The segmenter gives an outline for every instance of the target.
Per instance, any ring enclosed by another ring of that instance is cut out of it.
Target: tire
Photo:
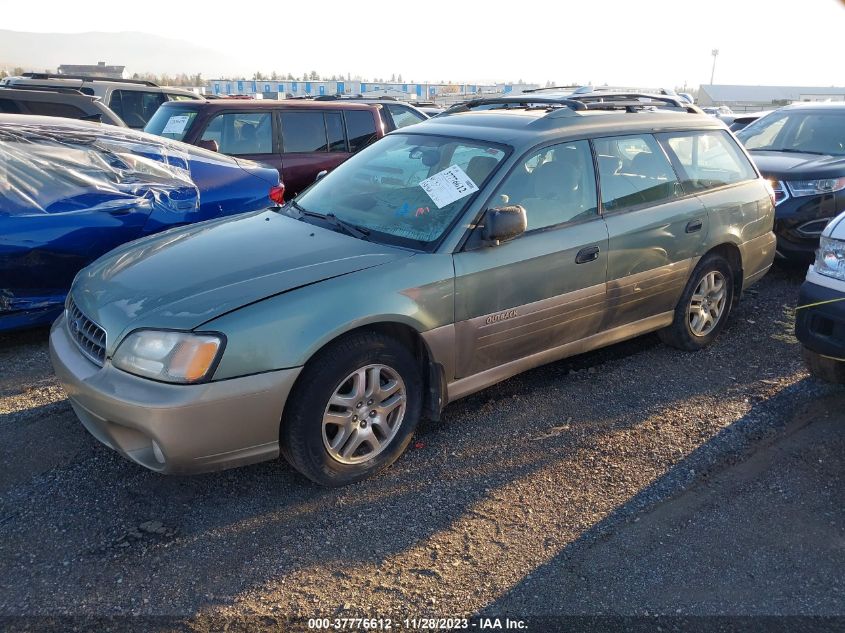
[[[705,256],[697,265],[690,278],[675,309],[673,323],[657,333],[662,341],[670,346],[689,351],[696,351],[708,346],[714,341],[725,326],[732,307],[734,296],[734,272],[726,259],[714,253]],[[712,291],[707,291],[706,280],[721,281],[723,293],[714,286]],[[705,301],[700,300],[702,288],[706,291],[703,295]],[[701,308],[694,311],[693,301]],[[711,322],[705,322],[708,314]]]
[[[824,381],[836,384],[845,384],[845,362],[826,357],[810,350],[806,348],[802,348],[803,357],[809,370],[812,375]]]
[[[409,444],[421,416],[423,387],[418,363],[412,352],[394,339],[372,331],[345,336],[319,352],[304,368],[285,407],[280,434],[281,450],[288,462],[301,473],[318,484],[333,487],[347,485],[374,475],[397,460]]]

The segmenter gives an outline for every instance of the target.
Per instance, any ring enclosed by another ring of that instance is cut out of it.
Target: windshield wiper
[[[304,216],[314,217],[328,222],[345,233],[358,239],[366,239],[370,235],[370,231],[366,229],[347,222],[338,218],[333,213],[323,214],[311,211],[305,209],[295,201],[291,199],[290,203],[291,207],[298,211],[300,218]]]
[[[323,216],[323,217],[337,227],[342,229],[348,234],[359,239],[365,239],[369,236],[370,231],[366,229],[344,221],[336,217],[332,212]]]
[[[756,148],[748,151],[772,151],[786,153],[796,153],[818,155],[829,155],[822,152],[796,149],[788,148],[781,149],[769,148]]]

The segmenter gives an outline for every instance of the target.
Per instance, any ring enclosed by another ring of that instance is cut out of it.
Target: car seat
[[[475,184],[480,187],[497,164],[497,160],[491,156],[474,156],[469,162],[467,166],[466,173]]]

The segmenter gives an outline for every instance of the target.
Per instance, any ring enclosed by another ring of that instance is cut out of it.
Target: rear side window
[[[668,159],[654,137],[650,135],[625,136],[595,139],[594,144],[599,170],[601,196],[604,210],[610,212],[622,211],[648,204],[656,204],[668,201],[679,196],[682,190],[672,167]]]
[[[272,153],[272,114],[268,112],[237,112],[217,115],[211,121],[203,133],[201,140],[210,141],[216,141],[220,152],[226,154],[239,155]]]
[[[345,114],[349,144],[350,151],[354,153],[359,151],[377,139],[376,132],[375,119],[371,111],[359,111],[347,110]]]
[[[418,123],[426,119],[408,108],[395,105],[388,105],[387,107],[393,119],[395,125],[397,129]]]
[[[72,118],[77,119],[82,118],[86,116],[85,112],[79,108],[71,105],[60,103],[54,103],[35,101],[25,101],[23,104],[29,112],[34,115]]]
[[[156,112],[165,99],[164,95],[160,93],[138,91],[114,90],[110,96],[109,107],[131,128],[143,128]]]
[[[18,105],[13,100],[7,99],[0,99],[0,113],[15,114],[20,114],[21,111]]]
[[[670,133],[658,135],[659,139],[677,159],[683,170],[683,186],[686,191],[700,191],[757,178],[756,173],[747,158],[738,148],[727,132],[720,130]]]

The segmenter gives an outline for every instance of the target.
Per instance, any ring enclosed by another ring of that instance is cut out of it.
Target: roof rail
[[[702,110],[693,104],[689,104],[679,96],[634,92],[608,92],[597,94],[572,95],[571,98],[591,106],[595,104],[604,104],[608,105],[621,104],[632,107],[638,104],[642,107],[646,106],[663,108],[670,107],[690,113],[701,114]],[[603,109],[597,105],[593,109]],[[614,109],[609,107],[604,109]]]
[[[568,85],[566,86],[549,86],[530,89],[525,89],[521,92],[526,93],[536,93],[546,91],[558,91],[567,90],[573,92],[583,87],[578,85]]]
[[[85,96],[91,98],[95,97],[92,95],[87,95],[78,88],[69,86],[49,85],[40,85],[22,84],[18,85],[12,84],[0,85],[0,90],[21,90],[56,93],[71,94]]]
[[[446,110],[439,116],[469,111],[489,105],[499,105],[510,106],[515,109],[539,108],[548,109],[559,107],[567,107],[571,110],[586,110],[587,106],[579,101],[572,99],[556,97],[512,96],[513,97],[498,97],[474,99],[451,107]],[[509,109],[505,107],[500,109]]]
[[[628,100],[622,100],[616,101],[613,100],[609,101],[600,101],[588,102],[585,105],[588,110],[624,110],[628,112],[637,112],[641,110],[649,108],[666,110],[667,108],[692,114],[701,114],[701,112],[697,107],[692,105],[686,106],[675,106],[659,100],[648,101]]]
[[[21,74],[21,77],[31,79],[71,79],[94,82],[101,81],[143,85],[153,87],[159,87],[159,85],[151,81],[143,80],[117,78],[113,78],[85,75],[70,75],[55,73],[44,73],[29,72]]]

